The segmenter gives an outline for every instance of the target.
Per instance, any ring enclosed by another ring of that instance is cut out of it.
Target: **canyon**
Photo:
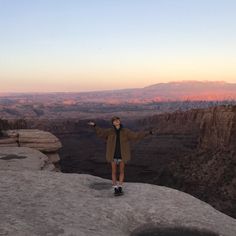
[[[37,145],[33,147],[0,147],[0,190],[1,194],[0,209],[0,235],[32,235],[36,236],[51,235],[91,236],[96,234],[102,236],[110,235],[125,236],[144,236],[151,235],[174,236],[234,236],[236,232],[236,220],[218,211],[208,204],[186,193],[163,186],[140,183],[125,183],[125,195],[118,197],[114,197],[110,180],[86,174],[72,174],[56,172],[50,169],[46,168],[48,156],[42,152],[52,146],[51,144],[39,149]],[[44,131],[28,129],[24,130],[20,129],[17,138],[22,142],[34,140],[32,134],[37,134],[39,139],[46,139],[57,141],[53,135]],[[8,130],[6,134],[13,138],[17,130]],[[10,140],[3,135],[0,140]]]
[[[146,138],[137,143],[132,143],[132,158],[126,167],[125,182],[140,182],[153,184],[170,187],[190,194],[210,204],[217,209],[233,217],[236,217],[236,210],[234,202],[236,198],[236,156],[235,152],[236,128],[236,106],[227,105],[200,109],[194,109],[186,111],[179,111],[154,115],[145,118],[121,119],[124,126],[134,130],[154,130],[154,135]],[[90,174],[108,179],[111,179],[111,174],[110,165],[105,162],[105,142],[96,137],[94,130],[87,126],[88,119],[57,119],[45,120],[29,119],[27,120],[0,122],[8,128],[12,127],[40,129],[51,132],[61,140],[63,148],[58,152],[61,158],[60,163],[62,172],[69,173],[77,173]],[[111,126],[110,119],[95,119],[94,121],[100,126],[105,128]]]

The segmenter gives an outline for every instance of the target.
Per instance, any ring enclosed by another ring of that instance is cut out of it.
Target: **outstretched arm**
[[[107,139],[108,134],[109,130],[110,129],[104,129],[97,126],[95,122],[90,121],[89,123],[88,121],[88,125],[93,127],[95,129],[97,136],[102,138]]]
[[[140,140],[149,135],[151,135],[154,133],[151,131],[143,131],[135,132],[128,129],[127,130],[127,136],[129,140],[137,141]]]

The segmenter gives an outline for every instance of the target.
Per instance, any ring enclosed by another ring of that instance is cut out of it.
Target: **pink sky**
[[[64,1],[50,0],[32,1],[28,0],[22,1],[13,0],[9,1],[1,1],[0,16],[0,92],[51,92],[66,91],[71,92],[131,88],[143,87],[162,82],[189,80],[199,80],[236,82],[236,32],[235,1],[215,1],[209,0],[187,1],[183,0],[177,1],[170,0],[160,1],[136,1],[132,0],[118,1],[93,0],[89,1]]]

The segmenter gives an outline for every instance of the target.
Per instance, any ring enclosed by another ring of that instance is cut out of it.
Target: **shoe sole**
[[[114,194],[114,196],[120,196],[124,194],[123,192],[121,193]]]

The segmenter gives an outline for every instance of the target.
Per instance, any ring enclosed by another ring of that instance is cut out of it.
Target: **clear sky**
[[[231,0],[0,0],[0,92],[23,92],[36,91],[40,92],[57,91],[84,91],[142,87],[156,83],[183,80],[223,80],[229,82],[236,82],[236,0]]]

